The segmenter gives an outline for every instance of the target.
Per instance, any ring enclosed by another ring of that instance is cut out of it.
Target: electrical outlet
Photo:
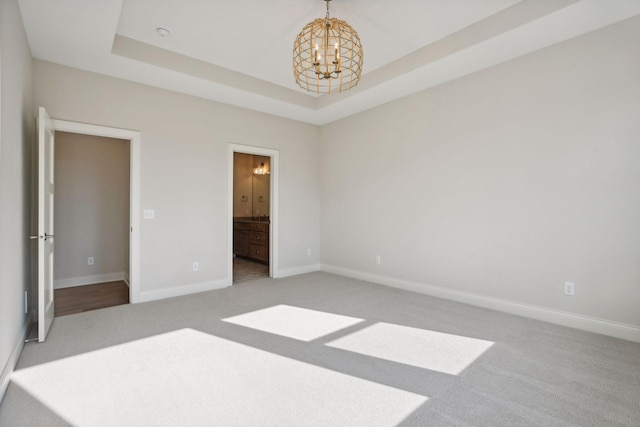
[[[195,273],[195,271],[199,271],[199,263],[197,262],[193,262],[192,267],[192,269]]]
[[[153,209],[145,209],[143,212],[143,218],[146,219],[154,219],[155,215],[155,213]]]
[[[307,250],[307,256],[311,256],[312,254],[312,250],[313,249],[309,248]]]
[[[87,260],[88,265],[94,265],[94,257],[88,257],[88,262]]]
[[[376,255],[375,259],[375,263],[379,265],[380,263],[381,265],[381,257],[380,255]]]
[[[575,294],[575,284],[572,282],[564,282],[564,293],[565,295],[574,296]]]

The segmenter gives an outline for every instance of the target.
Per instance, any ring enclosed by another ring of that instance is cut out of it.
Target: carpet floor
[[[640,344],[319,272],[281,279],[259,279],[221,290],[146,303],[119,306],[56,318],[46,342],[26,344],[0,409],[0,426],[256,425],[517,426],[640,426]]]

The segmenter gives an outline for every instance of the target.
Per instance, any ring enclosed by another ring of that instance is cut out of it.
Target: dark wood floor
[[[124,281],[112,282],[59,289],[54,290],[55,316],[61,316],[104,308],[129,303],[129,289]]]

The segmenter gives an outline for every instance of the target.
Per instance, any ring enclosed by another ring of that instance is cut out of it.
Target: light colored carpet
[[[314,273],[285,279],[260,279],[222,290],[142,304],[115,307],[56,318],[46,343],[27,343],[0,410],[0,426],[115,425],[394,425],[465,426],[527,425],[640,426],[640,344],[607,337],[323,273]]]
[[[184,329],[47,363],[19,371],[12,377],[15,383],[74,426],[138,426],[279,425],[296,425],[298,420],[310,418],[314,424],[339,426],[350,425],[395,425],[426,401],[424,396],[315,366],[190,329]]]

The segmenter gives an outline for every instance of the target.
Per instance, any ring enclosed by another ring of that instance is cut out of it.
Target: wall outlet
[[[380,255],[376,255],[375,258],[375,263],[379,265],[380,263],[381,265],[381,257]]]
[[[313,249],[309,248],[307,250],[307,255],[308,257],[312,255],[312,250]]]
[[[564,282],[564,293],[565,295],[574,296],[575,294],[575,284],[572,282]]]
[[[87,265],[94,265],[94,257],[88,257]]]
[[[199,263],[197,262],[193,262],[192,267],[192,269],[195,273],[195,271],[199,271]]]
[[[155,213],[153,209],[145,209],[143,212],[143,218],[146,219],[154,219]]]

